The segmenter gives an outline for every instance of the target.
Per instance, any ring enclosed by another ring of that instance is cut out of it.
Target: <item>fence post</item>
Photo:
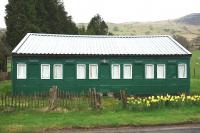
[[[52,88],[50,88],[49,93],[49,110],[53,110],[57,107],[58,97],[58,90],[57,86],[52,86]]]
[[[124,108],[128,107],[127,106],[127,93],[126,89],[124,90],[120,90],[120,97],[122,101],[123,107]]]

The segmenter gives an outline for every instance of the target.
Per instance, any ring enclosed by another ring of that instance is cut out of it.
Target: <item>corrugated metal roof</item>
[[[183,47],[176,41],[171,37],[167,35],[163,35],[133,36],[108,36],[86,35],[73,35],[51,34],[28,33],[21,41],[12,52],[14,54],[61,54],[84,55],[190,55],[191,53]]]

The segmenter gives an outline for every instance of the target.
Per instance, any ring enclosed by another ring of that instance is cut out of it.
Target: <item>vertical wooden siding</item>
[[[98,57],[96,56],[90,57],[33,57],[13,56],[13,65],[12,70],[13,74],[12,76],[13,86],[13,90],[16,94],[22,91],[25,93],[32,93],[36,91],[40,91],[39,92],[48,90],[52,85],[57,85],[60,89],[65,90],[69,90],[79,92],[85,89],[91,88],[95,88],[99,91],[105,92],[112,91],[118,91],[121,89],[126,88],[129,93],[136,94],[150,94],[173,93],[180,93],[184,92],[188,93],[190,86],[190,57],[185,57],[181,56],[177,57],[119,57]],[[27,63],[27,79],[16,79],[16,69],[17,63]],[[40,79],[40,64],[50,64],[51,73],[50,74],[51,79]],[[86,64],[86,79],[76,79],[76,64]],[[111,65],[115,63],[121,65],[121,79],[111,79]],[[53,64],[63,64],[63,79],[53,79]],[[177,66],[180,63],[187,63],[187,79],[178,79]],[[133,79],[123,79],[123,64],[132,64],[133,68]],[[157,79],[156,68],[156,64],[166,64],[166,79]],[[89,79],[89,64],[98,64],[99,79]],[[154,79],[145,79],[145,71],[144,64],[154,64]],[[106,62],[102,62],[105,58]]]

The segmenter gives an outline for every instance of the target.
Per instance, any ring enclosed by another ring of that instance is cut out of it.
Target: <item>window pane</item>
[[[161,64],[157,65],[157,77],[158,79],[162,79],[165,78],[165,65],[164,64]]]
[[[55,64],[54,67],[54,79],[62,79],[62,65],[60,64]]]
[[[124,72],[123,70],[124,74],[124,79],[131,79],[132,77],[132,65],[131,64],[128,64],[124,65]]]
[[[17,79],[26,79],[26,64],[17,64]]]
[[[89,78],[92,79],[98,79],[98,65],[94,64],[91,64],[89,67]]]
[[[77,66],[77,79],[85,79],[86,77],[86,68],[84,64],[80,64],[78,65]]]
[[[50,79],[50,65],[48,64],[42,64],[41,67],[41,79]]]
[[[116,65],[112,65],[112,79],[120,79],[120,65],[118,64],[114,64]]]
[[[186,78],[187,76],[187,71],[186,64],[179,64],[178,67],[178,77],[181,78]]]
[[[149,65],[145,65],[146,80],[147,79],[153,79],[154,77],[154,65],[150,64]]]

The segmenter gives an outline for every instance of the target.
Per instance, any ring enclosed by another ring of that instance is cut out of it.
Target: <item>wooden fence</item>
[[[100,109],[102,106],[102,96],[95,90],[97,89],[89,89],[89,91],[80,93],[75,93],[67,91],[58,91],[56,94],[56,99],[52,98],[50,92],[36,93],[35,93],[32,95],[22,95],[24,94],[10,96],[8,95],[0,95],[0,110],[2,110],[8,107],[19,109],[24,109],[28,108],[37,109],[46,108],[52,110],[54,110],[56,108],[64,108],[68,110],[83,110],[96,109]],[[126,106],[126,99],[127,97],[125,92],[124,91],[120,91],[121,96],[120,97],[124,107]],[[53,103],[53,108],[52,106]]]

